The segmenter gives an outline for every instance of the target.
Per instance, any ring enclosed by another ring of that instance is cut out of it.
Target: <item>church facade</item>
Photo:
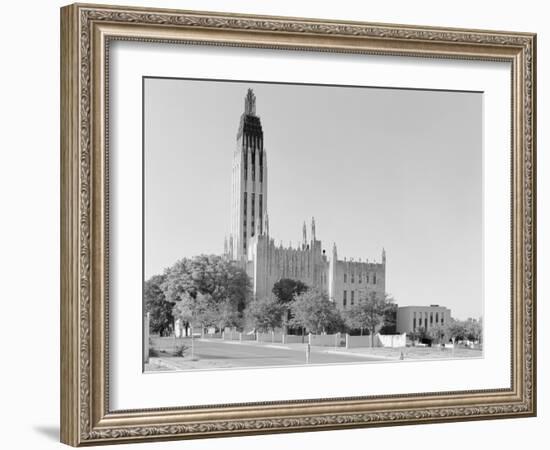
[[[337,249],[335,242],[328,255],[316,233],[315,219],[312,218],[308,236],[305,221],[302,228],[302,237],[300,245],[284,247],[281,242],[278,246],[270,233],[267,209],[267,156],[260,117],[256,113],[256,97],[250,88],[245,98],[244,111],[240,118],[235,147],[233,154],[231,204],[231,230],[224,247],[225,256],[244,268],[252,280],[253,295],[257,298],[272,296],[273,285],[282,278],[289,278],[302,281],[307,285],[325,291],[338,308],[343,310],[356,304],[366,293],[375,292],[381,297],[386,293],[386,253],[382,250],[381,262],[357,261],[338,258]]]

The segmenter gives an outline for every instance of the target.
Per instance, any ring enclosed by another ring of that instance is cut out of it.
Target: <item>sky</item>
[[[386,290],[400,306],[439,304],[450,308],[454,318],[481,317],[483,304],[482,297],[482,93],[241,82],[145,78],[144,83],[144,232],[145,278],[161,272],[178,259],[203,254],[222,254],[224,238],[230,231],[231,166],[238,125],[247,89],[252,88],[256,96],[256,111],[262,122],[267,159],[268,181],[267,204],[271,236],[278,242],[298,244],[303,222],[315,217],[316,235],[328,253],[335,241],[339,258],[381,260],[382,247],[387,250]]]

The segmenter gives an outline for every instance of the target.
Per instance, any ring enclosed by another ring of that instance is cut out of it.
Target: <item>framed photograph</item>
[[[85,445],[532,416],[536,414],[536,157],[536,35],[529,33],[443,28],[75,4],[61,8],[61,441],[69,445]]]

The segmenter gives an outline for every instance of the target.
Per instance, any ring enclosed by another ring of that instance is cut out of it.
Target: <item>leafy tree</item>
[[[220,301],[212,305],[213,311],[213,321],[212,325],[216,326],[219,330],[223,330],[225,327],[232,326],[240,322],[240,320],[238,311],[234,309],[229,299],[224,301]]]
[[[284,304],[288,304],[292,302],[296,296],[300,295],[308,289],[307,285],[301,281],[287,278],[282,278],[273,285],[272,293],[276,296],[280,303]]]
[[[446,337],[449,333],[449,326],[440,324],[441,323],[437,323],[430,327],[427,332],[427,335],[430,339],[439,343],[443,343],[446,341]]]
[[[397,314],[398,305],[394,302],[393,298],[386,297],[386,307],[384,311],[384,315],[383,324],[379,331],[381,335],[382,334],[396,334]]]
[[[291,310],[292,318],[290,321],[290,325],[298,326],[314,333],[326,332],[339,329],[343,326],[343,321],[334,303],[330,301],[326,293],[317,289],[310,289],[295,297],[291,304]]]
[[[449,338],[453,339],[453,341],[458,340],[463,340],[466,336],[467,331],[465,326],[465,322],[453,319],[446,325]]]
[[[260,331],[269,331],[281,326],[282,322],[282,318],[286,308],[275,298],[269,298],[256,299],[249,303],[245,313],[246,317],[250,324]]]
[[[216,318],[214,311],[214,301],[211,295],[198,293],[195,297],[186,294],[182,299],[177,302],[173,308],[173,313],[174,317],[188,323],[192,326],[199,326],[202,328],[213,324]]]
[[[286,328],[292,317],[290,306],[295,297],[308,290],[308,286],[300,280],[298,280],[287,278],[282,278],[274,284],[272,291],[280,303],[285,306],[285,311],[283,315],[283,321],[282,325]]]
[[[359,303],[350,308],[346,314],[346,321],[351,328],[362,329],[367,329],[371,337],[371,344],[374,345],[374,335],[379,331],[383,324],[390,299],[386,296],[380,297],[376,292],[372,291],[368,293],[365,293],[363,298],[360,299]]]
[[[160,275],[155,275],[144,283],[144,293],[145,309],[150,315],[150,320],[149,324],[151,333],[158,333],[162,336],[169,335],[173,326],[174,318],[172,314],[172,310],[174,303],[166,300],[162,287],[164,280],[164,276]]]
[[[251,282],[245,271],[230,261],[220,256],[214,255],[201,255],[191,258],[183,258],[165,271],[162,288],[167,299],[176,304],[181,301],[187,304],[190,302],[189,297],[196,300],[199,295],[208,295],[211,300],[210,305],[211,313],[216,312],[221,316],[212,322],[217,324],[222,323],[226,325],[236,324],[247,304],[250,294]]]
[[[407,333],[410,340],[414,342],[423,340],[427,336],[424,327],[417,327],[416,329],[411,331]]]
[[[464,324],[465,334],[464,332],[466,338],[473,341],[481,342],[482,336],[482,319],[477,320],[470,318]]]

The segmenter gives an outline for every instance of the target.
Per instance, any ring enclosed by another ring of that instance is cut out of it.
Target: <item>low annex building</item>
[[[423,329],[426,331],[438,324],[444,325],[450,322],[451,318],[451,310],[445,307],[437,305],[432,305],[428,306],[406,306],[398,307],[397,311],[396,326],[397,333],[409,333]]]
[[[382,296],[386,294],[386,252],[382,249],[381,262],[357,261],[338,258],[336,244],[333,244],[329,254],[323,249],[322,241],[317,238],[315,219],[311,220],[310,232],[308,237],[306,223],[303,224],[301,242],[297,247],[278,245],[270,233],[267,209],[267,154],[264,145],[264,137],[260,118],[256,113],[256,97],[250,88],[245,98],[244,111],[240,119],[233,157],[231,203],[231,230],[224,247],[225,256],[243,267],[251,278],[254,297],[260,298],[272,295],[273,285],[282,278],[290,278],[299,280],[310,286],[326,291],[330,299],[342,310],[357,303],[360,297],[373,291]]]

